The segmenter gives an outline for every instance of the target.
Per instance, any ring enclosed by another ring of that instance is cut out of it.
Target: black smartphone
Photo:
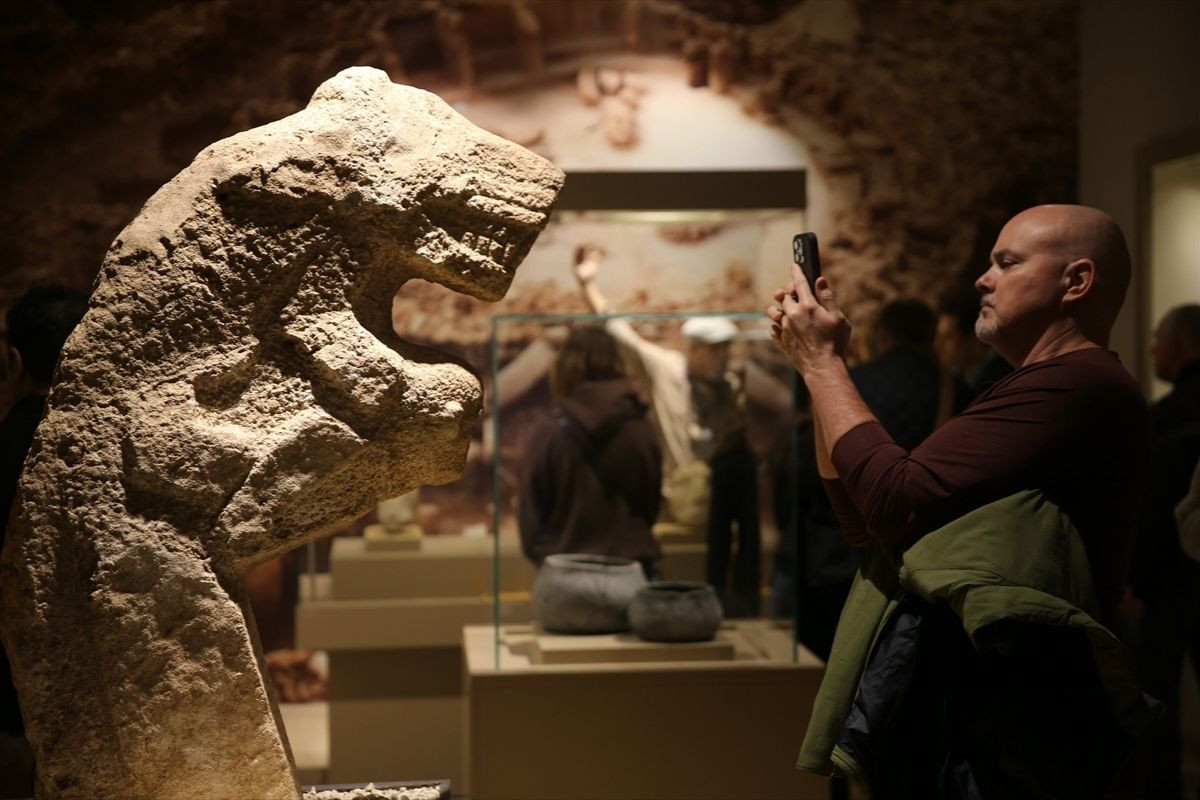
[[[807,279],[811,291],[815,294],[815,282],[821,274],[819,251],[816,233],[806,232],[793,236],[793,254],[794,262],[801,267]]]

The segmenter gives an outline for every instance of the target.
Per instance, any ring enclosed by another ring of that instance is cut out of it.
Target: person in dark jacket
[[[1163,703],[1164,711],[1157,724],[1151,751],[1154,755],[1146,799],[1168,798],[1175,800],[1182,795],[1181,746],[1179,727],[1179,692],[1185,654],[1190,647],[1194,660],[1200,650],[1200,566],[1182,550],[1173,509],[1188,492],[1192,472],[1200,453],[1200,304],[1174,306],[1162,317],[1154,332],[1151,354],[1156,377],[1172,384],[1172,389],[1150,407],[1154,440],[1130,577],[1130,591],[1141,614],[1137,624],[1136,649],[1138,673],[1145,690]]]
[[[1151,406],[1152,426],[1156,437],[1168,434],[1179,428],[1200,423],[1200,304],[1186,304],[1169,309],[1155,329],[1151,353],[1156,377],[1171,384],[1171,390]]]
[[[662,554],[651,528],[659,512],[661,477],[661,451],[653,424],[646,418],[646,409],[625,374],[616,344],[601,327],[574,327],[552,369],[550,379],[555,403],[550,415],[533,428],[520,471],[518,517],[523,553],[537,565],[554,553],[584,553],[625,557],[641,563],[649,578],[655,575],[654,563]]]
[[[1011,372],[1014,368],[992,348],[979,340],[975,335],[974,328],[979,309],[978,300],[970,298],[944,300],[938,313],[935,346],[939,361],[944,369],[948,369],[967,386],[971,398],[977,396],[998,380]]]
[[[774,485],[773,509],[781,540],[772,560],[772,616],[794,620],[796,639],[821,660],[828,661],[838,620],[860,562],[860,551],[847,545],[838,525],[836,515],[822,486],[813,449],[813,429],[811,417],[805,409],[797,413],[795,434],[780,441],[772,460]]]
[[[13,405],[0,423],[0,550],[3,546],[9,516],[26,456],[43,413],[55,365],[62,346],[86,310],[87,297],[60,286],[44,286],[30,289],[13,303],[6,316],[6,380]],[[0,797],[24,797],[33,795],[33,753],[24,737],[24,728],[6,654],[0,646]]]
[[[849,371],[851,378],[868,407],[896,443],[907,450],[913,449],[953,414],[962,411],[973,396],[963,380],[939,366],[934,349],[937,319],[932,309],[918,299],[897,299],[886,304],[880,313],[875,330],[877,356]]]

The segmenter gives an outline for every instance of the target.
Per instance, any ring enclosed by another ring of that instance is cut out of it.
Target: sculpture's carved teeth
[[[513,245],[503,243],[504,234],[492,232],[488,235],[466,232],[458,242],[474,253],[502,266],[506,265],[513,250]]]
[[[430,216],[453,242],[475,256],[487,262],[488,268],[509,271],[528,248],[524,247],[538,234],[546,221],[546,215],[508,202],[481,195],[476,195],[452,205],[444,198],[434,201]],[[439,213],[438,205],[445,205],[446,213]]]
[[[519,205],[484,195],[475,195],[467,199],[466,204],[470,207],[498,220],[503,224],[529,228],[541,229],[546,220],[546,215]]]

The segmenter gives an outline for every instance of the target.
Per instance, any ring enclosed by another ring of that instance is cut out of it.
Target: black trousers
[[[761,555],[761,540],[759,524],[757,462],[751,449],[744,447],[715,456],[710,463],[711,475],[711,491],[707,530],[706,578],[726,600],[726,613],[730,616],[758,616],[760,611]],[[734,540],[733,527],[737,524],[736,553],[732,553]],[[733,561],[731,582],[729,578],[731,555]]]

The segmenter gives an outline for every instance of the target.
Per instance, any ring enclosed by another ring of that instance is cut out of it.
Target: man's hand
[[[826,277],[817,278],[815,298],[801,268],[793,263],[791,271],[792,283],[774,293],[775,303],[765,310],[772,323],[772,337],[805,380],[811,396],[818,470],[822,477],[833,478],[838,474],[832,459],[833,449],[842,436],[854,427],[875,420],[851,380],[843,358],[850,337],[850,324],[837,306]]]
[[[798,265],[792,264],[792,283],[774,292],[775,303],[765,310],[772,323],[772,337],[802,376],[842,358],[848,345],[851,329],[849,322],[836,304],[832,289],[824,276],[817,278],[815,298],[809,287],[806,278]]]

